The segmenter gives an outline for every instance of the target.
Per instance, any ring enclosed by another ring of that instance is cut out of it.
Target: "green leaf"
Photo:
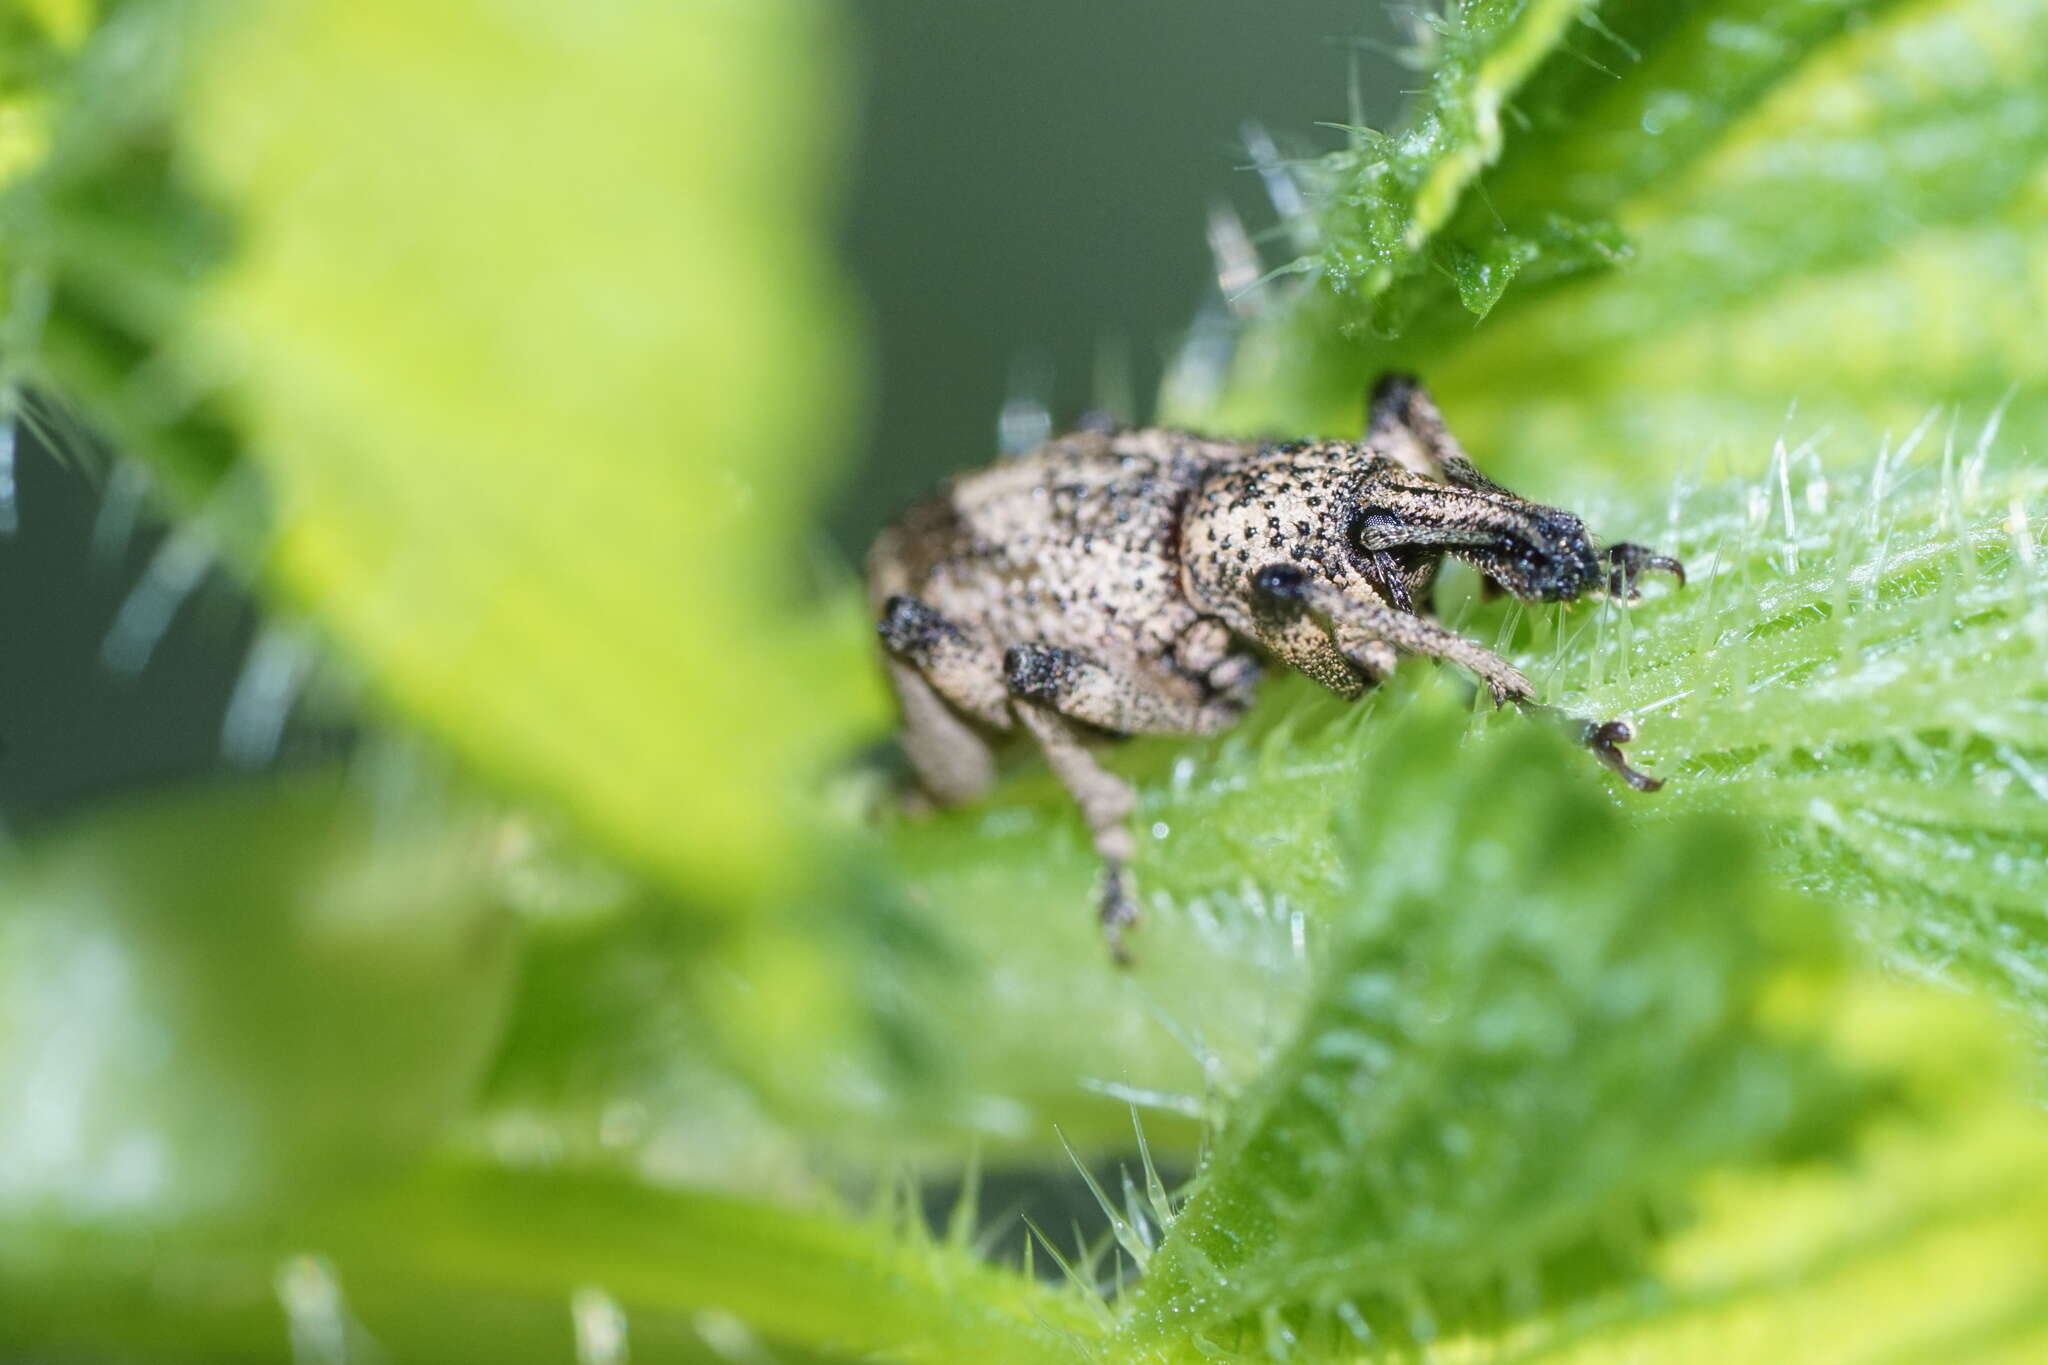
[[[1555,695],[1583,713],[1635,717],[1639,758],[1670,778],[1659,807],[1725,810],[1770,831],[1786,877],[1849,908],[1860,931],[1903,967],[1989,985],[2026,1011],[2039,1037],[2048,1039],[2048,930],[2039,850],[2048,831],[2048,728],[2041,719],[2048,692],[2048,615],[2041,553],[2048,478],[2038,466],[2004,469],[1949,434],[1942,460],[1886,461],[1869,470],[1824,472],[1814,460],[1785,456],[1769,476],[1674,502],[1662,535],[1706,573],[1650,610],[1596,609],[1591,620],[1542,619],[1523,641],[1529,658]]]
[[[1804,3],[1613,1],[1570,6],[1585,18],[1533,68],[1502,15],[1533,24],[1543,5],[1451,5],[1442,65],[1401,129],[1330,156],[1313,178],[1325,193],[1313,226],[1324,238],[1308,283],[1277,298],[1243,344],[1232,386],[1216,411],[1180,413],[1183,420],[1265,430],[1354,432],[1371,375],[1393,364],[1427,374],[1467,442],[1499,473],[1559,488],[1572,470],[1650,487],[1710,456],[1739,469],[1780,432],[1832,431],[1831,451],[1865,452],[1944,402],[1988,408],[2012,390],[2008,427],[2023,441],[2048,433],[2048,350],[2041,345],[2042,197],[2048,174],[2048,6],[2037,0],[1814,0]],[[1453,208],[1402,190],[1419,182],[1463,190]],[[1386,258],[1385,268],[1361,272],[1352,258]]]
[[[1307,1307],[1389,1345],[1480,1332],[1628,1268],[1672,1201],[1702,1169],[1841,1131],[1857,1107],[1807,1051],[1828,1003],[1826,938],[1811,912],[1775,889],[1736,824],[1701,819],[1652,835],[1632,826],[1582,775],[1558,767],[1552,738],[1528,727],[1468,746],[1455,764],[1436,761],[1462,727],[1455,707],[1409,705],[1382,719],[1400,731],[1379,749],[1374,776],[1351,793],[1353,888],[1329,927],[1301,1028],[1234,1108],[1191,1195],[1150,1264],[1124,1327],[1131,1359],[1174,1354],[1174,1343],[1246,1348],[1283,1323],[1302,1331]]]
[[[794,791],[874,694],[817,672],[806,638],[796,521],[815,504],[846,405],[839,286],[827,269],[819,185],[831,112],[821,12],[809,3],[674,6],[622,0],[558,10],[466,0],[264,6],[205,48],[179,132],[237,226],[233,259],[195,300],[194,334],[208,372],[228,380],[245,440],[266,474],[274,532],[268,571],[366,665],[381,692],[483,770],[557,802],[610,847],[720,910],[793,879]]]
[[[495,1046],[516,960],[513,926],[494,896],[488,828],[449,812],[437,798],[311,779],[232,787],[115,810],[9,854],[0,872],[0,1083],[0,1217],[15,1231],[34,1220],[155,1226],[181,1218],[282,1206],[334,1181],[357,1179],[417,1157],[469,1103]]]
[[[139,1355],[153,1359],[273,1361],[291,1349],[349,1356],[368,1351],[410,1361],[564,1361],[596,1350],[591,1333],[613,1334],[631,1358],[721,1361],[743,1351],[804,1360],[985,1360],[1022,1365],[1073,1360],[1084,1336],[1098,1330],[1100,1306],[979,1263],[964,1245],[931,1242],[890,1211],[862,1220],[593,1176],[489,1169],[465,1163],[432,1165],[405,1183],[312,1210],[267,1229],[182,1228],[177,1273],[165,1274],[162,1242],[94,1231],[40,1241],[30,1257],[0,1238],[0,1341],[32,1354]]]
[[[15,188],[0,226],[15,284],[8,364],[158,466],[168,484],[284,603],[315,616],[390,706],[487,774],[564,812],[605,847],[710,912],[732,915],[801,883],[804,789],[880,709],[874,670],[838,673],[843,623],[806,605],[815,587],[802,522],[822,499],[849,409],[844,293],[827,254],[825,169],[837,107],[827,15],[809,0],[734,7],[623,0],[553,11],[487,0],[433,0],[424,4],[123,5],[65,72],[51,164]]]
[[[1636,1275],[1561,1287],[1528,1271],[1502,1276],[1490,1288],[1509,1313],[1497,1329],[1472,1331],[1470,1321],[1435,1317],[1442,1293],[1419,1276],[1392,1314],[1374,1320],[1348,1301],[1315,1316],[1267,1313],[1247,1330],[1201,1333],[1136,1315],[1131,1360],[1408,1359],[1398,1337],[1419,1321],[1437,1334],[1425,1344],[1430,1358],[1452,1361],[1719,1361],[1778,1357],[1852,1362],[1912,1359],[2028,1360],[2048,1341],[2048,1207],[2037,1174],[2048,1151],[2048,1126],[2024,1095],[2025,1073],[1995,1021],[1960,999],[1861,978],[1830,1001],[1828,1031],[1837,1054],[1880,1069],[1896,1101],[1869,1113],[1849,1150],[1831,1157],[1709,1173],[1667,1208],[1663,1235],[1647,1239],[1625,1225],[1605,1230],[1639,1261]],[[1518,1252],[1510,1245],[1429,1271],[1451,1277]],[[1341,1262],[1307,1267],[1330,1275]]]
[[[1352,148],[1329,159],[1322,170],[1332,202],[1319,226],[1327,241],[1317,260],[1320,287],[1371,319],[1376,329],[1391,329],[1394,315],[1388,306],[1431,264],[1428,248],[1479,173],[1501,154],[1503,105],[1588,6],[1587,0],[1479,0],[1451,6],[1425,22],[1431,69],[1428,85],[1411,104],[1402,130],[1394,137],[1356,136]],[[1486,260],[1503,284],[1521,262],[1511,246],[1506,253],[1489,251]]]

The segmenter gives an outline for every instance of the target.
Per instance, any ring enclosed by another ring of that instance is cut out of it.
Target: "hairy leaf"
[[[2008,424],[2025,441],[2042,436],[2048,352],[2041,343],[2042,197],[2048,174],[2048,6],[2037,0],[1814,0],[1798,4],[1587,0],[1540,67],[1523,60],[1519,34],[1551,6],[1463,4],[1447,7],[1444,65],[1403,126],[1387,137],[1362,136],[1309,173],[1323,204],[1312,225],[1324,240],[1305,285],[1280,290],[1245,342],[1221,408],[1180,417],[1262,430],[1354,432],[1372,374],[1396,364],[1428,374],[1470,443],[1506,472],[1550,493],[1591,472],[1649,487],[1708,458],[1741,463],[1781,431],[1833,430],[1837,449],[1869,449],[1945,401],[1988,407],[2013,390]],[[1423,177],[1463,189],[1454,208],[1388,191]],[[1404,246],[1381,270],[1360,272],[1353,257],[1376,258],[1393,234]],[[1487,111],[1499,107],[1499,136],[1486,135]]]
[[[1590,783],[1557,767],[1549,738],[1526,728],[1467,748],[1454,765],[1433,761],[1457,737],[1458,716],[1406,706],[1352,799],[1354,885],[1332,918],[1302,1027],[1233,1109],[1209,1163],[1148,1270],[1124,1328],[1136,1357],[1180,1341],[1240,1346],[1309,1309],[1336,1311],[1387,1343],[1465,1334],[1516,1315],[1516,1300],[1561,1298],[1627,1261],[1664,1206],[1705,1166],[1766,1151],[1825,1111],[1837,1126],[1853,1112],[1827,1074],[1802,1054],[1826,1005],[1824,954],[1812,914],[1774,889],[1733,824],[1699,820],[1651,836],[1628,822]]]

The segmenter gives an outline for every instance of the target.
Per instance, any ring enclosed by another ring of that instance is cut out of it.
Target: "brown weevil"
[[[1432,584],[1446,554],[1468,561],[1491,583],[1523,599],[1555,603],[1598,591],[1633,600],[1637,575],[1651,569],[1685,578],[1679,562],[1630,543],[1596,549],[1579,516],[1525,500],[1480,474],[1449,432],[1429,395],[1411,376],[1387,375],[1374,387],[1364,441],[1236,442],[1165,430],[1084,429],[1016,458],[961,475],[881,532],[867,559],[867,579],[890,678],[903,714],[902,746],[925,792],[941,805],[972,801],[994,782],[996,742],[1027,731],[1081,807],[1105,868],[1099,915],[1113,954],[1124,961],[1123,931],[1138,917],[1126,867],[1134,855],[1132,787],[1097,763],[1087,741],[1107,735],[1216,733],[1233,725],[1250,706],[1263,665],[1277,659],[1348,699],[1389,675],[1402,651],[1450,661],[1473,673],[1498,703],[1545,711],[1515,666],[1428,616]],[[1580,740],[1638,791],[1659,785],[1627,764],[1618,746],[1633,737],[1625,721],[1580,724]]]

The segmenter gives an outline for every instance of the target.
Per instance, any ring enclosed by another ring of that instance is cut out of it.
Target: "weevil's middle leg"
[[[1241,696],[1229,695],[1204,700],[1190,683],[1187,693],[1173,693],[1090,660],[1070,650],[1038,643],[1014,645],[1004,653],[1004,678],[1011,695],[1046,704],[1065,716],[1116,734],[1215,734],[1240,720],[1245,706]]]
[[[1141,913],[1131,890],[1128,866],[1136,854],[1136,842],[1127,822],[1136,805],[1136,794],[1131,785],[1103,768],[1090,750],[1080,726],[1043,703],[1021,698],[1012,703],[1019,720],[1040,746],[1051,769],[1079,804],[1104,867],[1099,911],[1102,930],[1113,958],[1121,966],[1131,962],[1124,940],[1126,930],[1137,923]]]

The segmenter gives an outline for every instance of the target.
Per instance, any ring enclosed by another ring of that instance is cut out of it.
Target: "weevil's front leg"
[[[1604,553],[1611,566],[1608,583],[1609,596],[1629,602],[1640,600],[1641,594],[1636,585],[1639,577],[1645,572],[1656,571],[1672,574],[1680,588],[1686,586],[1686,574],[1683,564],[1675,558],[1657,553],[1648,547],[1632,543],[1623,542],[1608,546]]]
[[[1634,790],[1645,793],[1657,791],[1664,785],[1662,780],[1638,770],[1629,764],[1620,747],[1635,738],[1634,726],[1624,720],[1596,721],[1573,715],[1555,706],[1525,699],[1519,705],[1524,714],[1553,723],[1620,777]]]
[[[1375,673],[1384,668],[1384,654],[1368,649],[1375,642],[1403,651],[1454,662],[1479,678],[1499,704],[1533,698],[1534,692],[1526,677],[1499,655],[1425,617],[1401,611],[1381,602],[1347,595],[1325,580],[1314,576],[1292,563],[1266,565],[1254,575],[1254,591],[1262,598],[1277,605],[1291,605],[1330,633],[1349,656],[1356,649],[1355,666]]]
[[[1124,939],[1125,931],[1139,920],[1139,909],[1131,890],[1128,867],[1137,849],[1128,821],[1137,801],[1131,785],[1104,769],[1088,747],[1080,726],[1043,702],[1019,698],[1012,704],[1021,723],[1039,744],[1051,769],[1079,804],[1104,867],[1099,911],[1102,930],[1112,955],[1121,966],[1131,961]]]
[[[1191,684],[1187,694],[1175,694],[1113,670],[1066,649],[1039,643],[1012,646],[1004,655],[1004,677],[1011,695],[1048,705],[1069,718],[1118,734],[1216,734],[1242,717],[1244,703],[1238,698],[1201,699]]]
[[[1362,671],[1385,661],[1368,652],[1376,644],[1455,662],[1474,674],[1487,686],[1497,705],[1513,702],[1525,713],[1548,719],[1572,731],[1574,739],[1638,791],[1656,791],[1663,783],[1628,764],[1619,747],[1635,737],[1627,721],[1588,721],[1536,700],[1527,678],[1499,655],[1424,618],[1411,616],[1381,604],[1349,597],[1324,580],[1313,578],[1292,563],[1266,566],[1254,576],[1255,589],[1271,601],[1298,603],[1298,610],[1324,624]]]

